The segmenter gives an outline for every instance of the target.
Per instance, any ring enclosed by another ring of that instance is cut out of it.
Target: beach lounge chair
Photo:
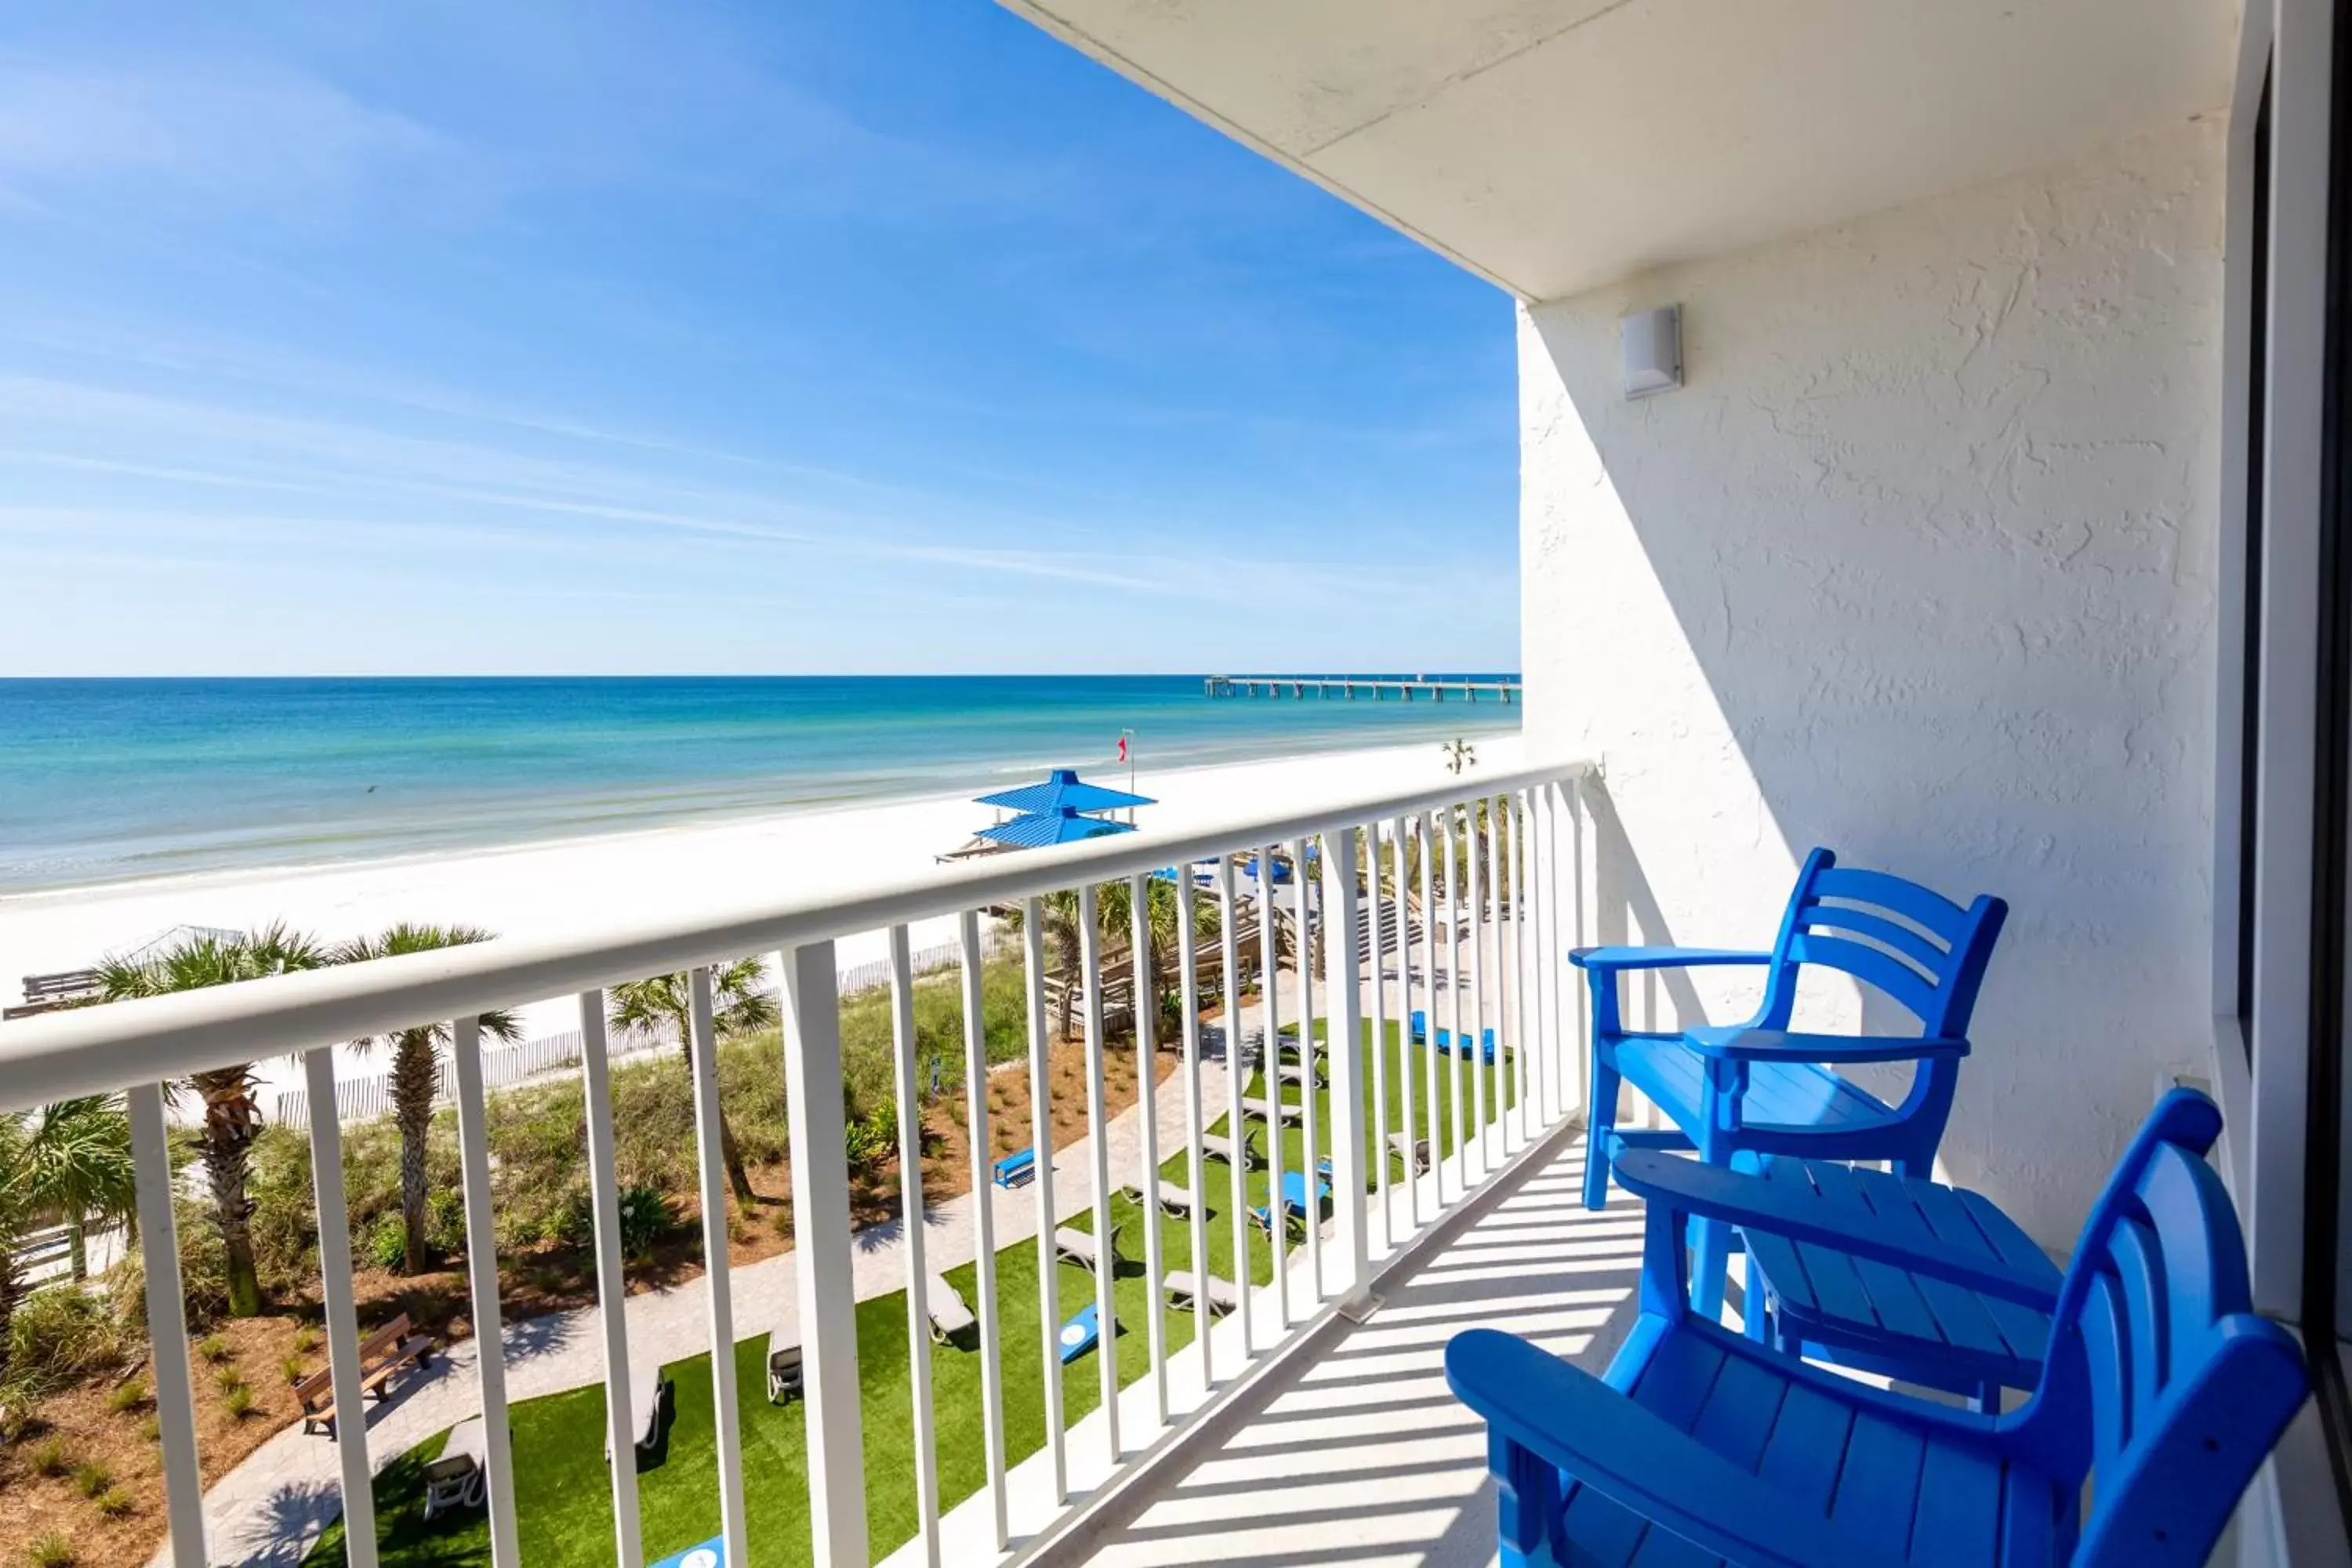
[[[1066,1226],[1057,1227],[1055,1233],[1055,1252],[1059,1258],[1095,1272],[1105,1257],[1111,1258],[1115,1268],[1118,1226],[1111,1227],[1108,1247],[1098,1248],[1097,1237],[1093,1233]]]
[[[1222,1161],[1229,1165],[1235,1164],[1237,1158],[1244,1169],[1255,1168],[1256,1162],[1255,1146],[1244,1136],[1237,1146],[1234,1139],[1225,1135],[1204,1134],[1202,1141],[1204,1157]]]
[[[671,1381],[663,1376],[659,1364],[634,1354],[631,1358],[629,1389],[634,1446],[640,1456],[651,1454],[658,1446],[664,1407],[674,1388]],[[605,1448],[608,1460],[612,1452],[608,1431]]]
[[[959,1336],[976,1329],[976,1320],[959,1292],[942,1275],[932,1273],[927,1277],[925,1300],[931,1335],[935,1342],[947,1346]]]
[[[1254,1109],[1255,1114],[1261,1117],[1277,1117],[1284,1125],[1297,1124],[1304,1121],[1304,1107],[1297,1102],[1282,1101],[1272,1104],[1261,1101]]]
[[[1623,1149],[1692,1149],[1709,1165],[1780,1156],[1861,1163],[1893,1162],[1897,1175],[1928,1175],[1953,1103],[1973,1006],[2007,910],[2000,899],[1979,895],[1966,910],[1919,884],[1880,871],[1839,868],[1832,852],[1817,847],[1807,857],[1770,951],[1748,953],[1708,949],[1617,947],[1574,950],[1570,959],[1591,976],[1591,1129],[1584,1197],[1588,1208],[1604,1207],[1612,1161]],[[1748,1023],[1652,1034],[1625,1028],[1619,1009],[1618,979],[1627,973],[1727,965],[1763,967],[1768,974],[1759,1010]],[[1829,1035],[1790,1031],[1803,970],[1829,970],[1864,983],[1918,1020],[1918,1036]],[[1694,1306],[1703,1316],[1720,1314],[1730,1238],[1728,1228],[1709,1217],[1695,1226]],[[1836,1070],[1841,1065],[1916,1062],[1907,1094],[1899,1105],[1886,1103]],[[1638,1089],[1675,1124],[1670,1130],[1616,1130],[1621,1081]]]
[[[1322,1203],[1329,1197],[1331,1190],[1328,1181],[1318,1177],[1316,1183],[1315,1207],[1309,1211],[1305,1179],[1300,1172],[1285,1172],[1282,1184],[1282,1208],[1286,1221],[1296,1221],[1302,1226],[1320,1222]],[[1276,1224],[1270,1205],[1253,1209],[1252,1214],[1257,1224],[1271,1236]]]
[[[1240,1302],[1240,1289],[1234,1282],[1213,1274],[1207,1277],[1205,1289],[1189,1270],[1172,1270],[1166,1274],[1163,1284],[1166,1298],[1171,1308],[1198,1311],[1205,1300],[1211,1316],[1219,1316],[1236,1308]]]
[[[771,1403],[781,1405],[803,1392],[803,1354],[797,1331],[778,1328],[770,1330],[767,1339],[767,1375],[768,1395]]]
[[[1604,1377],[1597,1379],[1518,1338],[1484,1328],[1454,1336],[1444,1352],[1448,1384],[1487,1424],[1504,1568],[1627,1561],[1631,1542],[1663,1561],[1813,1563],[1934,1563],[1940,1568],[2072,1563],[2195,1568],[2206,1563],[2247,1486],[2309,1394],[2309,1378],[2294,1338],[2252,1310],[2243,1237],[2219,1174],[2185,1147],[2158,1138],[2136,1175],[2118,1170],[2083,1229],[2053,1311],[2052,1353],[2026,1403],[1997,1418],[1863,1384],[1731,1333],[1688,1304],[1686,1219],[1696,1216],[1835,1248],[1873,1263],[2015,1300],[2040,1300],[2041,1279],[1940,1248],[1915,1249],[1908,1227],[1801,1195],[1792,1187],[1649,1149],[1622,1154],[1616,1179],[1647,1204],[1641,1313]]]
[[[1155,1184],[1154,1201],[1162,1212],[1174,1217],[1184,1218],[1191,1216],[1193,1205],[1193,1194],[1188,1189],[1165,1180],[1160,1180]],[[1144,1194],[1138,1184],[1130,1183],[1120,1189],[1140,1206],[1146,1204]]]
[[[992,1178],[995,1185],[1009,1189],[1024,1179],[1034,1179],[1035,1173],[1035,1150],[1034,1146],[1014,1152],[996,1160],[992,1166]]]
[[[446,1513],[482,1507],[486,1499],[486,1427],[478,1415],[463,1420],[451,1431],[440,1455],[425,1468],[426,1491],[424,1520],[428,1525]]]
[[[1324,1082],[1325,1077],[1318,1063],[1312,1068],[1297,1063],[1282,1063],[1275,1068],[1277,1080],[1286,1086],[1294,1084],[1304,1086],[1308,1080],[1311,1069],[1313,1083],[1319,1085]]]
[[[1430,1144],[1426,1139],[1412,1139],[1402,1133],[1390,1133],[1386,1141],[1391,1152],[1403,1161],[1410,1173],[1417,1175],[1425,1173],[1429,1167]]]

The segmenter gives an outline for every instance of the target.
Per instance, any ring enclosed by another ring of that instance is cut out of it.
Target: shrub
[[[365,1255],[377,1268],[396,1273],[404,1268],[406,1257],[405,1225],[402,1215],[396,1211],[379,1215],[366,1234]]]
[[[142,1422],[141,1434],[143,1439],[151,1443],[160,1443],[160,1416],[151,1414]]]
[[[61,1533],[52,1532],[37,1540],[27,1550],[27,1560],[33,1568],[71,1568],[77,1560],[73,1546]]]
[[[256,1400],[252,1388],[240,1381],[225,1391],[225,1406],[231,1417],[242,1421],[256,1411]]]
[[[110,1468],[103,1462],[93,1460],[81,1465],[73,1471],[74,1485],[83,1497],[93,1499],[112,1487],[115,1479]]]
[[[128,1413],[143,1405],[148,1398],[144,1384],[135,1379],[120,1384],[110,1393],[107,1403],[110,1411],[119,1414]]]
[[[62,1437],[51,1436],[35,1447],[27,1457],[36,1473],[43,1477],[57,1478],[69,1473],[73,1464]]]
[[[255,1247],[257,1268],[266,1296],[291,1295],[313,1285],[318,1278],[316,1204],[308,1137],[286,1126],[266,1126],[254,1143],[247,1192],[254,1208],[249,1222]]]
[[[319,1331],[306,1323],[294,1331],[294,1354],[299,1355],[308,1355],[319,1347]]]
[[[60,1285],[35,1292],[19,1306],[10,1329],[11,1376],[30,1389],[47,1390],[121,1364],[124,1358],[125,1334],[108,1300],[101,1294],[75,1286]]]
[[[648,1255],[656,1245],[675,1231],[678,1224],[673,1205],[663,1193],[649,1185],[638,1184],[623,1188],[618,1200],[622,1247],[625,1257],[635,1259]],[[576,1191],[559,1237],[569,1246],[586,1247],[593,1245],[594,1224],[593,1198],[586,1190]]]
[[[131,1496],[120,1488],[109,1488],[91,1500],[98,1511],[107,1519],[121,1519],[133,1513],[135,1506]]]
[[[199,1355],[207,1363],[218,1365],[230,1360],[234,1352],[226,1341],[218,1334],[208,1336],[199,1342],[195,1348]]]
[[[898,1132],[896,1103],[885,1099],[868,1114],[851,1122],[845,1132],[848,1163],[853,1167],[871,1167],[886,1162],[897,1150]]]
[[[225,1394],[237,1387],[246,1385],[246,1380],[242,1373],[234,1365],[223,1364],[215,1369],[214,1375],[215,1386]]]
[[[281,1373],[289,1384],[299,1384],[306,1374],[306,1363],[302,1356],[290,1354],[281,1360]]]

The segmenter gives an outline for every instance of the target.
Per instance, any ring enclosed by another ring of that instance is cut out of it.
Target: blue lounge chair
[[[2031,1303],[1977,1290],[1817,1244],[1801,1244],[1769,1229],[1743,1229],[1753,1310],[1742,1306],[1751,1336],[1789,1352],[1969,1395],[1980,1408],[1997,1410],[2000,1388],[2033,1388],[2047,1355],[2051,1317],[2061,1288],[2061,1272],[2022,1230],[1984,1196],[1937,1184],[1830,1163],[1775,1159],[1760,1177],[1833,1226],[1837,1210],[1864,1211],[1872,1222],[1905,1230],[1915,1251],[1948,1254],[1964,1265],[1997,1262],[2044,1285],[2041,1298]],[[2137,1183],[2159,1148],[2171,1146],[2201,1159],[2219,1137],[2221,1118],[2204,1095],[2176,1089],[2152,1110],[2109,1179],[2110,1192]]]
[[[1286,1221],[1296,1220],[1303,1226],[1316,1224],[1320,1218],[1322,1204],[1330,1197],[1331,1189],[1328,1181],[1318,1176],[1315,1184],[1314,1206],[1310,1211],[1307,1185],[1302,1173],[1292,1171],[1284,1173],[1282,1186],[1282,1210]],[[1276,1221],[1270,1205],[1253,1208],[1252,1213],[1256,1224],[1271,1237]]]
[[[1886,1392],[1780,1355],[1696,1314],[1685,1273],[1686,1217],[1702,1214],[2014,1299],[2041,1284],[2000,1265],[1911,1250],[1906,1231],[1846,1209],[1826,1215],[1759,1178],[1646,1150],[1625,1154],[1617,1179],[1648,1202],[1641,1315],[1605,1377],[1598,1380],[1507,1333],[1474,1329],[1447,1346],[1449,1384],[1488,1423],[1504,1568],[1621,1568],[1635,1561],[1811,1565],[1913,1563],[1954,1568],[2034,1563],[2171,1568],[2202,1565],[2252,1476],[2308,1392],[2304,1359],[2289,1334],[2252,1312],[2242,1235],[2217,1175],[2181,1147],[2158,1140],[2136,1179],[2113,1182],[2088,1220],[2055,1305],[2050,1357],[2027,1404],[1999,1418]]]
[[[1708,1164],[1758,1166],[1762,1157],[1782,1155],[1854,1162],[1892,1161],[1899,1175],[1927,1175],[1950,1111],[1974,1003],[2007,910],[2002,900],[1981,895],[1964,910],[1923,886],[1881,872],[1837,868],[1832,853],[1817,847],[1808,856],[1769,952],[1672,948],[1595,948],[1572,951],[1570,960],[1591,975],[1592,1037],[1591,1126],[1584,1197],[1590,1209],[1604,1206],[1612,1161],[1622,1148],[1694,1148]],[[1630,1031],[1622,1024],[1616,979],[1629,971],[1747,964],[1769,969],[1761,1008],[1748,1023],[1662,1033]],[[1920,1022],[1918,1037],[1835,1036],[1789,1032],[1803,968],[1841,972],[1885,994]],[[1696,1307],[1709,1317],[1719,1313],[1730,1238],[1727,1227],[1710,1220],[1694,1226]],[[1838,1064],[1916,1061],[1904,1103],[1892,1107],[1835,1072]],[[1614,1130],[1621,1079],[1643,1092],[1675,1124],[1671,1130]]]
[[[1409,1042],[1415,1045],[1425,1044],[1428,1038],[1428,1025],[1425,1011],[1413,1009],[1410,1016]]]

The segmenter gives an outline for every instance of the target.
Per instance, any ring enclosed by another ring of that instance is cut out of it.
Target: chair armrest
[[[1489,1423],[1492,1461],[1504,1486],[1528,1479],[1542,1487],[1549,1471],[1514,1466],[1505,1446],[1513,1445],[1711,1554],[1757,1568],[1827,1568],[1899,1562],[1903,1545],[1873,1549],[1601,1382],[1513,1336],[1494,1330],[1472,1330],[1454,1337],[1444,1352],[1448,1381],[1457,1396]],[[1556,1498],[1510,1500],[1506,1510],[1519,1510],[1522,1551],[1553,1528]],[[1538,1518],[1524,1517],[1531,1500]]]
[[[1620,947],[1575,948],[1569,954],[1571,963],[1580,967],[1604,971],[1619,971],[1721,965],[1764,965],[1772,962],[1773,955],[1768,952],[1668,947]]]
[[[1799,1061],[1829,1064],[1856,1064],[1964,1057],[1970,1051],[1969,1042],[1964,1037],[1875,1037],[1801,1033],[1734,1025],[1702,1026],[1685,1031],[1684,1039],[1706,1057],[1748,1061]]]
[[[2000,1261],[1921,1246],[1914,1230],[1897,1226],[1869,1209],[1825,1203],[1777,1183],[1654,1150],[1625,1150],[1612,1159],[1612,1173],[1619,1184],[1649,1204],[1683,1215],[1712,1218],[1824,1247],[1973,1289],[2047,1312],[2057,1298],[2050,1281]]]

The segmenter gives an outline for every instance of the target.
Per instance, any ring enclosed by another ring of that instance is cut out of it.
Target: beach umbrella
[[[1066,806],[1055,812],[1026,814],[995,826],[978,829],[978,837],[1014,847],[1035,847],[1081,841],[1094,837],[1135,831],[1129,824],[1085,816],[1073,806]]]
[[[1076,813],[1103,812],[1156,804],[1150,797],[1081,782],[1075,769],[1058,768],[1044,782],[979,797],[978,804],[1029,815],[1051,816],[1066,811]]]

